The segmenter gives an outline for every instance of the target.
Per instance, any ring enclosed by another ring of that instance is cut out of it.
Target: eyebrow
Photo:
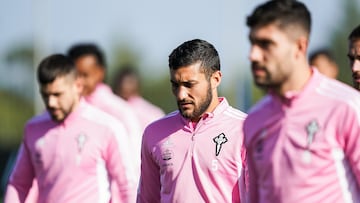
[[[360,54],[353,55],[349,53],[347,55],[349,59],[354,60],[360,60]]]
[[[175,81],[171,79],[170,78],[170,82],[173,83],[198,83],[198,81],[196,80],[180,81]]]

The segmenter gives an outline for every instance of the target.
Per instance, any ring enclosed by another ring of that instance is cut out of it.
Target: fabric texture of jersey
[[[151,122],[157,120],[165,115],[163,111],[159,108],[143,98],[139,96],[134,96],[129,98],[127,102],[132,106],[137,115],[141,125],[143,131]]]
[[[133,166],[127,164],[129,160],[128,147],[124,140],[128,139],[125,129],[121,123],[111,116],[89,105],[85,101],[81,101],[79,106],[61,123],[54,122],[47,112],[33,118],[26,124],[23,141],[18,156],[16,164],[10,177],[5,198],[5,203],[10,203],[23,202],[33,182],[34,177],[37,180],[39,193],[38,202],[50,202],[54,203],[61,202],[110,202],[134,202],[136,197],[136,180],[133,173]]]
[[[137,177],[139,177],[140,171],[140,156],[141,140],[142,132],[140,123],[137,117],[135,112],[129,104],[124,100],[114,94],[109,86],[103,83],[97,85],[94,91],[89,95],[85,97],[86,101],[105,112],[113,116],[122,122],[128,132],[129,138],[126,140],[131,147],[130,147],[132,159],[131,158],[131,163],[126,164],[133,164],[135,168],[137,173]]]
[[[302,90],[298,92],[288,92],[283,99],[273,94],[269,94],[252,108],[244,124],[245,143],[247,150],[247,157],[250,182],[251,203],[257,203],[273,202],[282,203],[315,202],[360,202],[359,196],[360,168],[360,95],[356,90],[338,81],[326,77],[319,73],[316,69],[312,69],[312,76]]]
[[[243,168],[245,153],[243,143],[242,125],[245,118],[246,114],[229,106],[225,98],[220,98],[221,102],[213,112],[205,114],[202,119],[198,122],[195,128],[190,120],[185,119],[178,111],[173,112],[161,119],[150,124],[146,129],[143,136],[141,172],[140,184],[138,192],[137,203],[149,203],[160,202],[164,203],[175,202],[240,202],[240,196],[243,195],[244,183],[244,172]]]

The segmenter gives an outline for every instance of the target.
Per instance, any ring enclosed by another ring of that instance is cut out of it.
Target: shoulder
[[[28,128],[35,126],[41,126],[46,125],[52,123],[52,121],[49,114],[46,112],[43,113],[33,117],[26,122],[25,127]]]
[[[111,115],[91,105],[87,105],[86,109],[82,114],[82,119],[86,119],[87,121],[96,125],[102,126],[105,128],[111,129],[114,130],[117,128],[124,128],[123,125],[118,119]]]
[[[327,101],[326,104],[328,105],[332,105],[332,108],[339,108],[343,106],[344,107],[352,109],[356,114],[360,115],[360,95],[359,91],[348,85],[339,81],[332,79],[328,78],[324,78],[316,89],[316,91],[319,96],[325,98],[322,100]]]
[[[176,110],[155,121],[148,125],[146,129],[153,129],[162,128],[166,127],[169,128],[173,125],[181,122],[181,116],[179,111],[177,110]]]
[[[246,119],[247,115],[247,114],[238,109],[235,108],[231,106],[228,106],[223,113],[224,115],[229,117],[230,118],[237,120],[244,121]]]
[[[156,136],[159,136],[168,135],[175,130],[183,127],[184,125],[181,118],[179,111],[174,111],[155,121],[150,124],[145,128],[144,133],[144,139],[148,139],[148,137],[154,138],[152,137]]]
[[[248,112],[247,121],[250,118],[255,117],[260,114],[263,114],[263,111],[266,111],[270,109],[269,107],[271,107],[273,100],[272,96],[268,94],[268,95],[265,96],[254,105],[252,106]]]

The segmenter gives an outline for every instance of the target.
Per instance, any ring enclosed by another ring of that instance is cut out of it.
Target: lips
[[[191,106],[192,104],[193,106],[193,102],[178,102],[179,106],[182,108],[187,108]]]
[[[353,72],[352,76],[354,81],[358,82],[359,84],[360,82],[360,73],[358,70],[357,72]]]

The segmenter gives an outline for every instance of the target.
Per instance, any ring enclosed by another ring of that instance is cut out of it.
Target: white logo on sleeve
[[[215,146],[216,156],[218,156],[221,150],[223,144],[227,142],[228,140],[225,135],[226,134],[222,133],[217,136],[213,138],[214,143],[215,141]]]

